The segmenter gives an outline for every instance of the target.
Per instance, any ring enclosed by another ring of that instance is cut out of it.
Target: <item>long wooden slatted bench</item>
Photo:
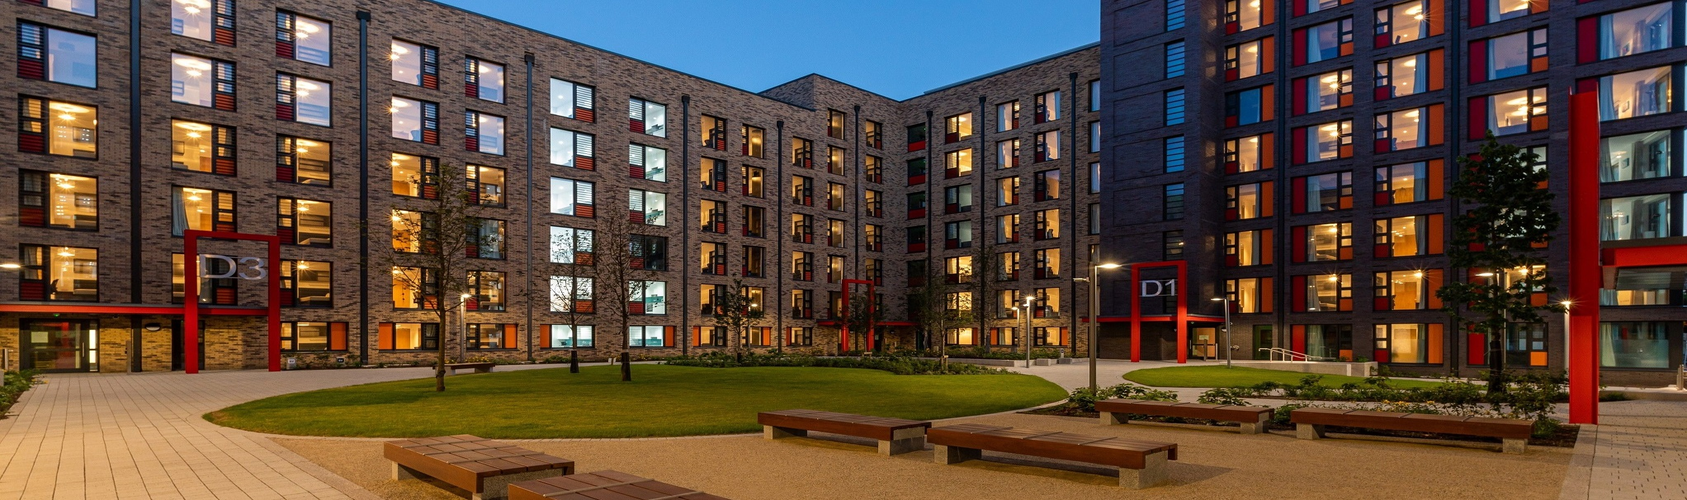
[[[879,453],[887,456],[922,450],[925,445],[927,429],[931,426],[931,422],[811,410],[796,409],[790,410],[758,413],[758,423],[763,426],[764,438],[769,440],[806,436],[810,431],[844,435],[877,440]]]
[[[1068,433],[1020,429],[979,424],[962,424],[931,428],[926,437],[935,446],[934,459],[938,464],[952,464],[981,458],[983,450],[1106,465],[1119,468],[1119,486],[1136,489],[1151,487],[1168,482],[1168,460],[1177,460],[1177,445],[1172,443],[1138,441],[1112,437],[1091,436]]]
[[[1266,407],[1244,406],[1234,406],[1125,399],[1114,399],[1095,402],[1095,408],[1100,414],[1101,425],[1115,425],[1128,423],[1127,415],[1131,414],[1202,419],[1231,422],[1240,422],[1240,434],[1257,434],[1263,431],[1266,423],[1270,420],[1273,409]]]
[[[445,366],[454,376],[458,370],[471,370],[475,373],[488,373],[494,370],[496,364],[491,362],[476,362],[472,363],[450,363]]]
[[[1304,408],[1291,411],[1291,422],[1296,424],[1298,438],[1303,439],[1317,439],[1325,437],[1325,426],[1331,426],[1491,437],[1502,439],[1502,452],[1522,454],[1526,451],[1527,441],[1533,431],[1533,422],[1526,420],[1472,417],[1322,408]]]
[[[606,470],[592,473],[562,476],[525,481],[509,485],[509,500],[594,500],[605,499],[692,500],[728,500],[722,497],[629,474],[611,470]]]
[[[394,480],[411,479],[427,476],[469,491],[474,500],[507,498],[507,485],[514,482],[573,473],[575,462],[518,447],[470,435],[452,436],[389,441],[384,446],[384,457],[392,462],[392,475]]]

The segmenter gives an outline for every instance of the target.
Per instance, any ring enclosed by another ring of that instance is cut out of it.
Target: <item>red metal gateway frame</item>
[[[1138,288],[1140,269],[1172,267],[1176,269],[1177,284],[1180,288],[1187,283],[1187,268],[1184,260],[1128,264],[1127,285],[1130,297],[1130,308],[1131,362],[1141,362],[1142,324],[1145,318],[1141,313],[1141,294]],[[1177,363],[1187,363],[1188,353],[1188,329],[1189,313],[1186,299],[1187,292],[1180,290],[1176,298],[1177,307],[1175,313],[1170,318],[1174,321],[1177,334]]]
[[[870,280],[846,279],[842,281],[842,293],[840,309],[839,313],[841,317],[837,318],[840,329],[840,354],[849,350],[849,329],[846,319],[849,309],[850,295],[850,285],[855,284],[865,285],[868,289],[868,297],[873,297],[875,289],[873,284]],[[877,304],[870,302],[868,306],[869,327],[866,338],[866,350],[875,350],[875,341],[874,329],[875,324],[872,320],[872,313]]]
[[[1598,330],[1600,313],[1599,292],[1603,279],[1599,233],[1599,200],[1600,180],[1598,176],[1600,129],[1597,106],[1597,91],[1573,93],[1570,97],[1569,183],[1569,271],[1568,290],[1571,303],[1566,341],[1569,355],[1569,421],[1576,424],[1598,424],[1599,353]],[[1662,253],[1665,247],[1608,252],[1604,266],[1617,265],[1619,254],[1635,253],[1653,257],[1652,261],[1674,264],[1686,263],[1680,253]]]
[[[216,231],[188,230],[184,233],[184,305],[182,309],[184,316],[184,363],[185,373],[194,374],[199,372],[199,319],[201,307],[197,299],[199,292],[199,265],[198,240],[202,238],[234,240],[261,241],[267,243],[266,275],[267,279],[268,371],[280,371],[280,279],[276,266],[280,265],[279,236]]]

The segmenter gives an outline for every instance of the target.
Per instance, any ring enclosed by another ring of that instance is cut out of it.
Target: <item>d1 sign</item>
[[[1140,282],[1140,297],[1152,297],[1173,296],[1177,295],[1177,279],[1170,279],[1168,280],[1144,280]]]

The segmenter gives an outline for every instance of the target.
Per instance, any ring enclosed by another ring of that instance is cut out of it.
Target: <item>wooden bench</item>
[[[1082,435],[1058,432],[1028,430],[978,424],[963,424],[929,429],[927,439],[935,445],[934,458],[938,464],[952,464],[981,458],[981,451],[986,450],[1114,466],[1119,468],[1119,486],[1136,489],[1152,487],[1168,481],[1168,460],[1177,460],[1177,445],[1172,443],[1138,441],[1119,438]]]
[[[509,485],[510,500],[593,500],[606,498],[621,499],[706,500],[728,500],[723,497],[704,493],[612,470],[607,470],[592,473],[531,480]]]
[[[1095,402],[1095,408],[1100,414],[1101,425],[1115,425],[1128,423],[1127,414],[1133,414],[1185,418],[1191,418],[1240,423],[1240,434],[1258,434],[1264,431],[1265,425],[1270,419],[1274,409],[1267,407],[1243,406],[1234,406],[1125,399],[1114,399]]]
[[[879,453],[887,456],[923,450],[925,445],[926,431],[931,427],[931,422],[811,410],[796,409],[790,410],[758,413],[758,421],[763,427],[765,439],[773,440],[782,438],[806,436],[811,431],[845,435],[877,440]]]
[[[1533,422],[1525,420],[1424,414],[1332,409],[1326,408],[1303,408],[1294,410],[1291,414],[1291,422],[1296,424],[1298,438],[1303,439],[1317,439],[1325,437],[1325,426],[1331,426],[1493,437],[1501,439],[1503,453],[1525,453],[1528,438],[1533,434]]]
[[[446,364],[446,368],[454,375],[458,370],[467,369],[472,369],[474,373],[487,373],[492,371],[497,364],[490,362],[477,362],[475,363],[454,363]]]
[[[574,462],[494,441],[469,435],[387,441],[384,446],[384,457],[392,462],[393,480],[412,479],[427,476],[470,492],[474,500],[506,498],[508,485],[513,482],[574,473]]]

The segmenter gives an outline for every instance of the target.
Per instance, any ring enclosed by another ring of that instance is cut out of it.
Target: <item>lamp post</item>
[[[1564,326],[1564,336],[1566,348],[1565,353],[1566,365],[1565,367],[1567,375],[1570,369],[1570,359],[1568,346],[1570,337],[1570,309],[1573,305],[1573,301],[1569,300],[1564,300],[1559,303],[1565,309],[1563,314]]]
[[[1022,336],[1026,344],[1025,351],[1026,352],[1025,365],[1027,369],[1031,367],[1031,351],[1032,347],[1031,326],[1031,307],[1034,300],[1034,296],[1027,296],[1025,302],[1025,330]]]
[[[459,353],[458,362],[466,362],[466,345],[469,340],[467,334],[466,307],[466,302],[473,295],[465,293],[460,296],[459,305],[459,310],[460,330],[462,338],[459,344]]]
[[[1226,354],[1226,368],[1232,368],[1232,340],[1231,333],[1232,327],[1230,315],[1231,303],[1227,294],[1223,296],[1210,299],[1215,302],[1222,302],[1224,307],[1224,338]]]
[[[1099,313],[1099,289],[1097,275],[1100,269],[1112,270],[1120,268],[1124,265],[1117,263],[1103,263],[1091,267],[1091,272],[1089,278],[1078,278],[1074,281],[1083,281],[1089,284],[1089,299],[1088,303],[1089,333],[1087,337],[1088,342],[1089,386],[1092,392],[1097,390],[1097,372]]]

